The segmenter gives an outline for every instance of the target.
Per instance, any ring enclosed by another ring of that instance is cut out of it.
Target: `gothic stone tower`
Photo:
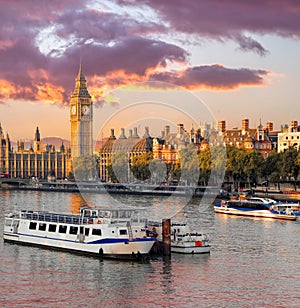
[[[80,66],[76,81],[75,89],[71,97],[70,104],[70,111],[71,133],[71,153],[73,157],[89,156],[93,154],[93,106],[91,97],[87,89],[86,80],[84,76],[82,70],[82,66],[80,62]]]

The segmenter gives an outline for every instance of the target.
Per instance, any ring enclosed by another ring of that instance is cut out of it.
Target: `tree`
[[[196,186],[198,182],[199,178],[199,161],[196,148],[193,144],[189,144],[188,146],[184,148],[179,151],[180,160],[181,174],[181,182],[183,182],[186,184]]]
[[[149,167],[149,169],[151,173],[151,180],[156,184],[160,184],[165,181],[166,181],[167,177],[167,167],[165,163],[164,163],[159,159],[154,159],[150,162]]]
[[[298,176],[299,172],[298,157],[298,152],[296,148],[292,147],[288,148],[288,149],[281,153],[281,163],[282,161],[281,168],[281,172],[282,176],[288,180],[292,180],[294,184],[294,188],[296,191],[296,183]]]
[[[131,161],[131,170],[135,178],[139,180],[144,181],[151,178],[151,173],[149,169],[149,165],[151,162],[153,158],[153,153],[151,152],[146,152],[148,153],[144,153],[138,156],[133,157]]]
[[[281,159],[280,154],[274,151],[272,151],[265,160],[262,167],[261,172],[262,178],[274,184],[275,186],[278,185],[278,189],[280,190],[280,177]]]
[[[211,154],[209,149],[205,149],[205,150],[199,152],[198,157],[199,161],[200,173],[199,180],[199,184],[206,185],[207,185],[209,180],[211,169]]]
[[[258,177],[260,177],[262,173],[262,169],[264,161],[264,160],[260,152],[256,151],[252,151],[250,152],[246,152],[244,155],[244,164],[243,171],[247,178],[249,186],[251,187],[251,183],[255,183],[256,185]]]
[[[245,149],[238,149],[232,146],[227,146],[226,149],[227,154],[226,165],[226,170],[225,175],[233,182],[235,190],[241,187],[241,181],[246,178],[246,176],[244,172],[244,161],[246,153]]]
[[[87,180],[94,178],[98,175],[98,174],[97,170],[100,168],[97,168],[97,157],[94,155],[85,155],[87,156],[74,157],[72,161],[73,173],[76,179],[80,181]]]
[[[111,161],[111,168],[110,166],[111,179],[113,179],[113,181],[123,182],[124,183],[128,182],[128,177],[129,163],[127,153],[123,151],[120,151],[113,154]]]

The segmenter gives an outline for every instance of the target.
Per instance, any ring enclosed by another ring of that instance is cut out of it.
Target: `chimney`
[[[127,139],[126,135],[125,134],[125,129],[123,128],[121,128],[121,134],[119,138],[120,139]]]
[[[116,138],[114,134],[114,129],[111,129],[111,137],[110,135],[109,139],[116,139]]]
[[[267,122],[266,125],[266,127],[268,131],[269,132],[273,131],[273,122]]]
[[[139,138],[137,130],[137,127],[134,127],[134,132],[132,137],[135,138],[139,139],[137,138]]]
[[[143,136],[143,138],[149,138],[150,137],[149,128],[147,125],[145,128],[145,132]]]
[[[177,134],[179,135],[183,135],[184,133],[184,125],[180,123],[181,124],[177,124]]]
[[[245,132],[249,130],[249,119],[243,119],[242,122],[242,131]]]
[[[226,130],[226,122],[225,120],[221,120],[219,121],[218,122],[218,128],[219,132],[220,132],[224,133]]]
[[[132,135],[132,129],[129,129],[129,137],[127,138],[132,138],[133,133]]]
[[[166,125],[164,129],[165,134],[164,135],[166,138],[170,132],[170,126],[168,125]]]

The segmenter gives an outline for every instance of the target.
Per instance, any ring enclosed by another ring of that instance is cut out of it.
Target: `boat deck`
[[[73,224],[77,225],[84,224],[89,224],[93,223],[93,218],[98,218],[93,216],[87,217],[83,217],[79,215],[66,214],[62,214],[47,212],[22,211],[17,214],[18,215],[20,219],[24,219],[38,221],[52,222],[61,223]]]

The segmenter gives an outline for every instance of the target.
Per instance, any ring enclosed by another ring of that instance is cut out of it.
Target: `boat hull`
[[[171,252],[183,254],[203,254],[210,253],[210,246],[195,246],[194,243],[185,243],[185,245],[175,244],[176,243],[171,243]]]
[[[138,259],[143,256],[148,255],[154,243],[154,240],[146,238],[147,239],[135,239],[131,241],[127,239],[122,240],[106,239],[101,243],[82,243],[52,238],[46,238],[27,235],[14,234],[5,232],[3,238],[5,242],[27,245],[51,249],[62,250],[101,257],[102,258]]]

